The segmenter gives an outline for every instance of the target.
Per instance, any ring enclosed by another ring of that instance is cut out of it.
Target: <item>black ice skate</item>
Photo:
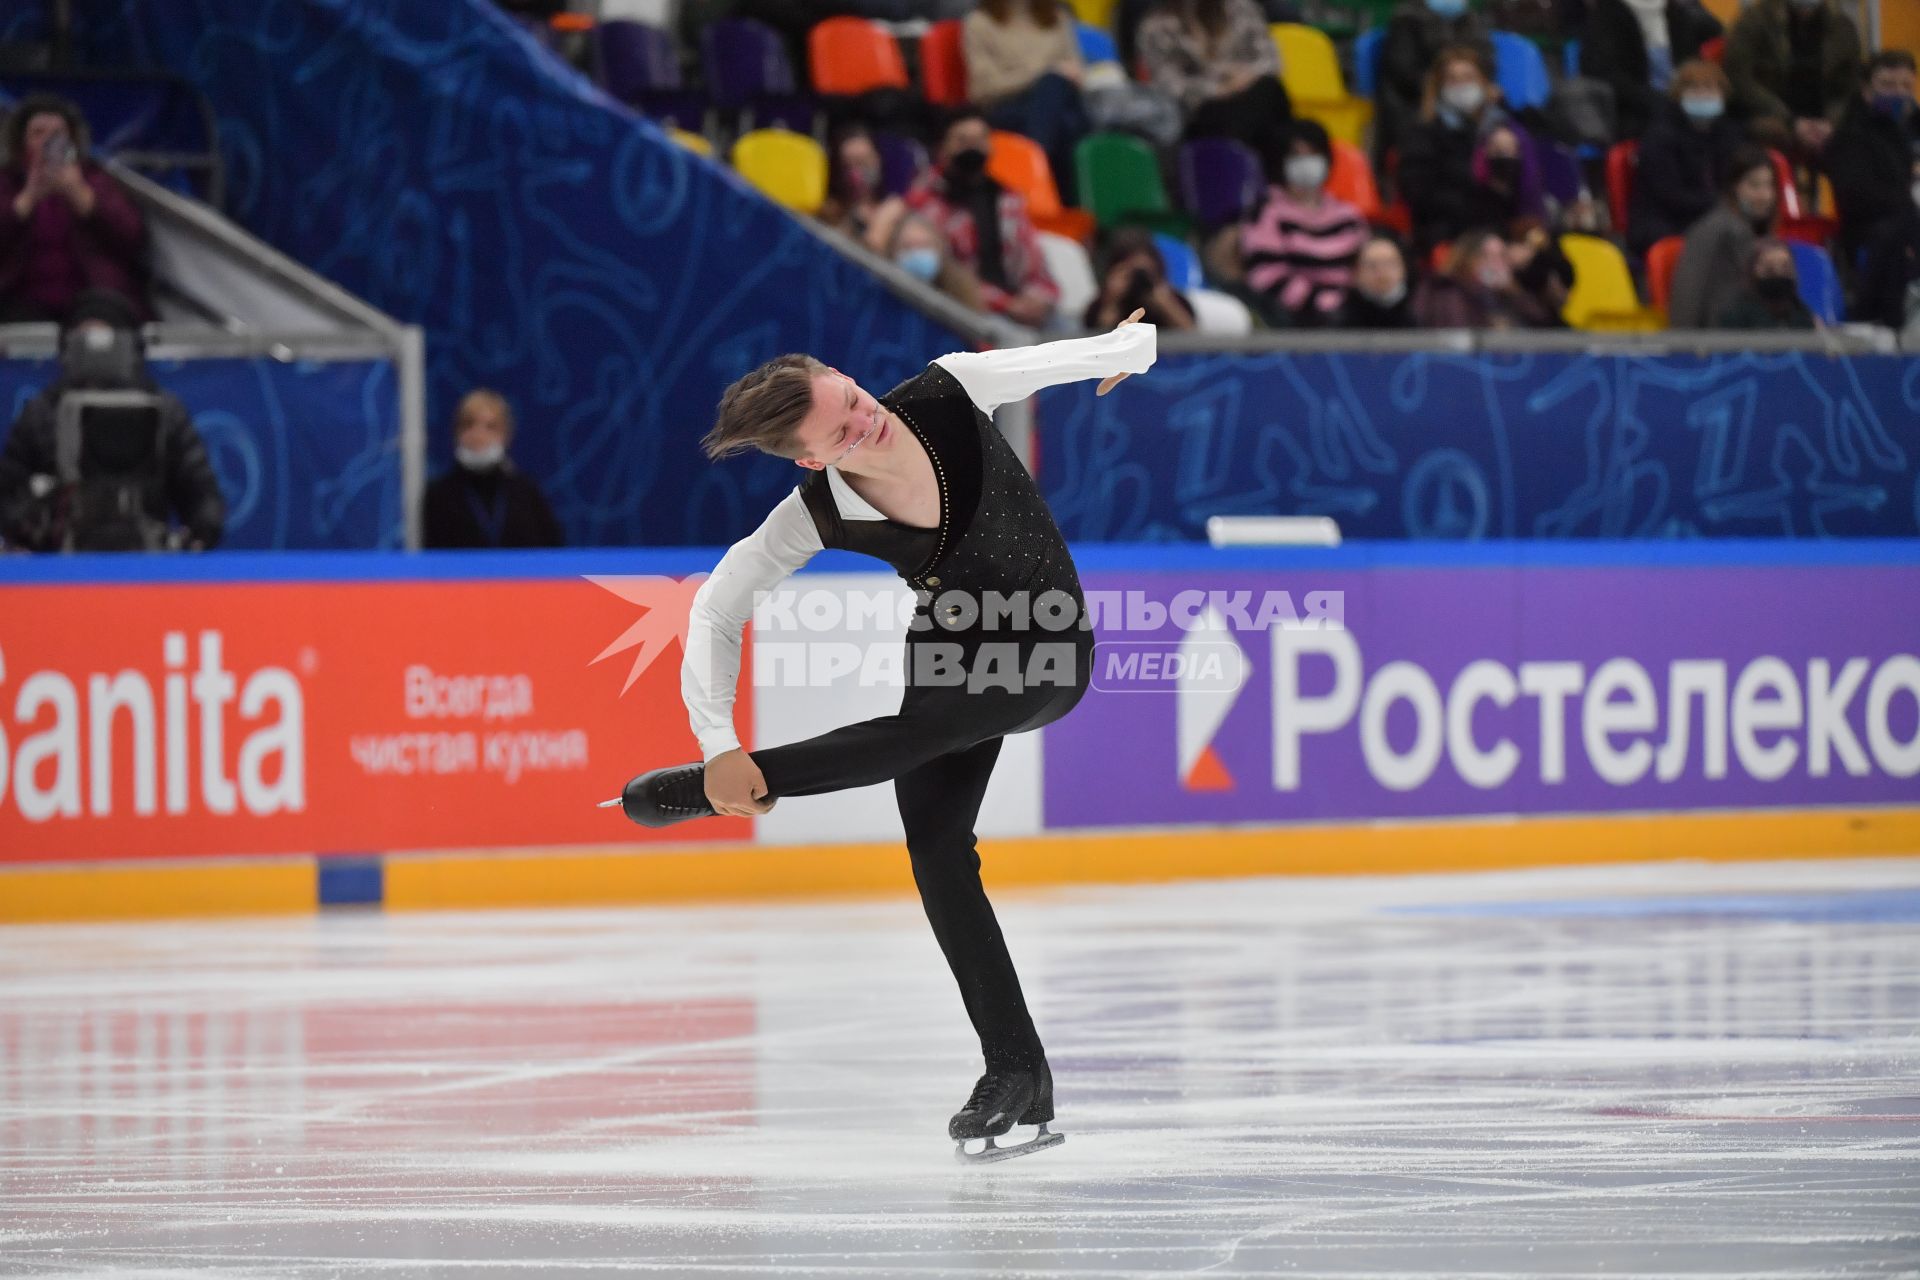
[[[985,1163],[1030,1154],[1065,1142],[1065,1135],[1049,1132],[1048,1125],[1053,1119],[1053,1085],[1049,1068],[1043,1064],[1036,1070],[996,1070],[991,1068],[982,1076],[965,1106],[950,1119],[949,1134],[956,1142],[955,1157],[963,1163]],[[1037,1132],[1024,1139],[1008,1136],[1015,1125],[1037,1125]]]
[[[656,828],[716,814],[704,793],[704,765],[694,764],[653,770],[635,777],[627,784],[619,800],[603,802],[601,808],[619,804],[627,817],[637,824]]]

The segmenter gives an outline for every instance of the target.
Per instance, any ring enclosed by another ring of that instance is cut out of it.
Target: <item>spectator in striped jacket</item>
[[[1325,187],[1331,169],[1332,149],[1325,127],[1309,119],[1292,121],[1281,165],[1280,184],[1272,187],[1252,219],[1240,228],[1239,251],[1247,289],[1259,299],[1273,323],[1310,327],[1330,324],[1352,282],[1355,260],[1367,237],[1367,225],[1356,207],[1327,193]]]

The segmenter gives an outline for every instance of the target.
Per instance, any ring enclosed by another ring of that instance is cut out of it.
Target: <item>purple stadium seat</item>
[[[702,61],[709,92],[716,107],[723,111],[747,114],[755,126],[777,124],[801,132],[812,132],[817,108],[811,98],[800,94],[798,82],[782,41],[773,29],[751,19],[725,19],[709,23],[701,32]]]
[[[1235,222],[1256,203],[1267,184],[1258,158],[1250,148],[1231,139],[1194,139],[1180,147],[1176,160],[1177,184],[1181,205],[1209,229]]]
[[[670,32],[641,23],[615,19],[598,24],[596,38],[597,66],[600,83],[611,95],[652,117],[667,119],[682,128],[699,133],[704,122],[705,104],[700,95],[685,90],[676,43]]]
[[[873,141],[881,159],[882,171],[882,185],[889,194],[903,194],[918,175],[929,166],[927,151],[918,141],[897,134],[878,132],[873,135]]]

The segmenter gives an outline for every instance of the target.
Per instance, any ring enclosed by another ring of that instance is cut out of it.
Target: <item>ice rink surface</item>
[[[1003,895],[1001,910],[1057,1074],[1063,1148],[991,1166],[957,1167],[943,1129],[979,1069],[958,996],[912,899],[773,907],[305,918],[0,930],[0,1275],[244,1275],[1126,1276],[1920,1276],[1920,859],[1851,862],[1655,866],[1467,876],[1243,881]]]

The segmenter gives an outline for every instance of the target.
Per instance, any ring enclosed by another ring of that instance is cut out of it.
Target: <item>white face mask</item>
[[[457,445],[455,452],[456,459],[460,466],[469,470],[482,471],[497,467],[504,460],[506,452],[504,444],[495,444],[476,449]]]
[[[1485,101],[1485,89],[1476,82],[1462,82],[1445,86],[1441,91],[1441,99],[1445,105],[1464,115],[1470,115],[1478,111]]]
[[[1328,160],[1318,155],[1290,156],[1284,162],[1284,176],[1288,186],[1299,189],[1318,189],[1326,182],[1329,170]]]

